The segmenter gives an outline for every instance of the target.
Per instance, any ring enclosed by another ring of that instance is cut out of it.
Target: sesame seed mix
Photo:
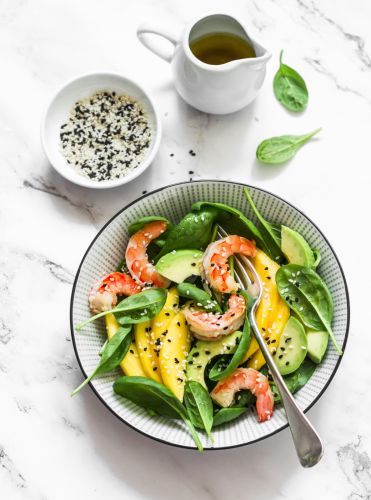
[[[62,124],[60,132],[61,149],[68,163],[83,176],[88,177],[96,181],[112,180],[125,176],[138,167],[149,148],[151,139],[151,131],[146,113],[141,104],[134,98],[128,95],[103,90],[95,93],[89,97],[76,102],[66,123]]]

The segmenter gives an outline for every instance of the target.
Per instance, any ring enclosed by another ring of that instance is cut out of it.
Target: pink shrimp
[[[223,380],[219,381],[211,393],[211,398],[222,407],[229,407],[233,402],[235,394],[240,390],[247,389],[251,391],[256,397],[256,407],[260,423],[270,419],[273,415],[274,401],[273,395],[267,377],[256,370],[251,368],[238,368],[232,374]]]
[[[104,277],[95,284],[90,293],[89,298],[89,302],[92,313],[98,313],[112,309],[117,303],[117,295],[123,295],[128,296],[141,292],[142,287],[137,283],[127,274],[119,272],[112,272]]]
[[[204,310],[194,310],[189,306],[183,310],[190,329],[194,336],[203,340],[217,340],[221,337],[229,334],[239,329],[242,325],[244,321],[245,305],[245,300],[240,296],[234,294],[230,296],[228,303],[229,309],[223,314],[211,313]]]
[[[241,254],[248,257],[253,257],[256,253],[255,243],[243,237],[236,235],[231,235],[227,237],[216,241],[208,245],[203,257],[203,266],[205,276],[211,287],[216,290],[223,293],[232,293],[238,291],[238,286],[234,279],[230,274],[227,259],[234,254]]]
[[[127,266],[132,277],[143,286],[146,285],[152,285],[156,287],[165,288],[169,286],[170,281],[159,274],[152,263],[148,262],[148,256],[146,252],[148,246],[151,241],[161,235],[166,229],[167,225],[165,221],[155,221],[147,224],[130,238],[126,251],[125,257]]]

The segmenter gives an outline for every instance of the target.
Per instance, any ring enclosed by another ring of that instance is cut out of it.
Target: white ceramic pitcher
[[[249,36],[246,29],[242,23],[230,15],[219,13],[205,16],[197,19],[188,25],[181,36],[171,35],[171,30],[159,28],[146,24],[141,25],[137,31],[138,38],[147,48],[166,61],[171,63],[176,89],[185,101],[192,106],[207,113],[224,114],[238,111],[253,101],[262,86],[265,77],[267,60],[272,56],[263,46]],[[256,57],[236,60],[220,65],[213,65],[207,64],[195,57],[190,48],[190,43],[194,40],[207,34],[216,32],[230,33],[246,39],[255,49]],[[174,46],[167,49],[157,46],[151,35],[158,35],[168,40]]]

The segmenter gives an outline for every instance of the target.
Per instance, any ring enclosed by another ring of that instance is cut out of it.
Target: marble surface
[[[367,293],[369,234],[371,82],[371,5],[368,1],[254,0],[221,1],[127,0],[0,0],[0,250],[0,497],[5,500],[126,499],[196,499],[252,498],[256,500],[371,499],[370,364],[369,298]],[[108,412],[88,389],[72,400],[68,394],[81,380],[70,339],[68,311],[72,281],[82,255],[99,228],[120,208],[146,191],[189,178],[229,179],[250,183],[270,190],[298,205],[320,226],[338,253],[348,280],[352,306],[351,332],[345,357],[330,388],[308,414],[325,442],[325,457],[315,469],[304,470],[299,467],[287,429],[266,441],[240,449],[201,454],[156,443],[127,428]],[[75,74],[103,69],[116,71],[135,78],[153,92],[160,109],[165,131],[160,151],[150,170],[127,186],[108,192],[94,192],[70,184],[54,172],[41,151],[39,125],[42,112],[56,88]],[[230,116],[208,116],[187,107],[174,92],[169,66],[142,47],[135,37],[136,26],[147,19],[180,30],[184,22],[207,9],[224,10],[227,3],[230,11],[245,18],[252,33],[273,51],[265,85],[257,100],[245,110]],[[286,61],[303,73],[310,91],[310,106],[302,116],[289,115],[274,99],[271,84],[280,49],[284,48]],[[256,145],[270,135],[306,132],[321,125],[324,130],[289,163],[278,167],[260,166],[255,160]]]

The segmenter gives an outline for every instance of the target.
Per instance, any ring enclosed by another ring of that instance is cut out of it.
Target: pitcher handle
[[[137,32],[137,36],[140,41],[144,46],[155,54],[163,59],[167,62],[171,62],[174,54],[174,49],[178,42],[178,40],[171,34],[162,29],[160,31],[159,29],[146,24],[143,24],[138,27]],[[161,48],[154,46],[148,36],[149,34],[156,35],[164,38],[170,42],[173,46],[173,48],[168,50],[164,48]]]

